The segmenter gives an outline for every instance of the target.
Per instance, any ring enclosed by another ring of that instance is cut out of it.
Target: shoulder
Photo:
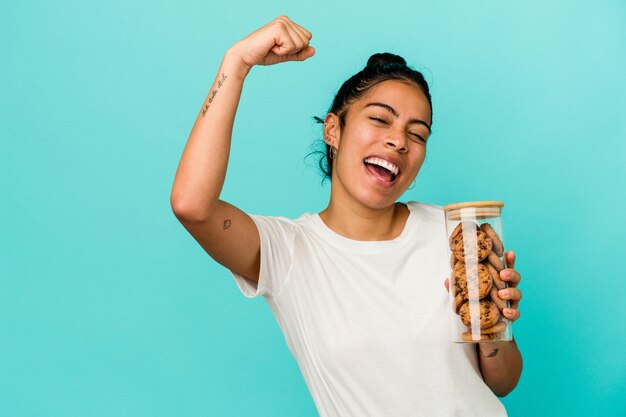
[[[307,213],[302,215],[296,219],[291,219],[286,217],[280,216],[254,215],[249,215],[257,226],[261,235],[265,234],[274,235],[281,235],[285,237],[292,237],[304,233],[311,228],[311,215]]]
[[[267,215],[251,214],[250,216],[256,223],[264,225],[274,225],[280,227],[293,227],[295,221],[286,217],[280,216],[271,216]]]
[[[445,218],[444,215],[443,207],[438,205],[432,204],[423,203],[414,201],[410,201],[406,203],[408,207],[411,212],[416,214],[423,219],[433,221],[439,222],[443,222]]]

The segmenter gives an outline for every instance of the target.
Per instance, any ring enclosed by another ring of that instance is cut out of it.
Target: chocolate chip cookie
[[[498,307],[501,312],[502,312],[504,308],[508,308],[508,302],[499,297],[497,287],[493,287],[490,292],[490,296],[492,300]]]
[[[504,269],[504,264],[497,255],[493,252],[489,253],[487,258],[488,258],[489,263],[499,272]]]
[[[479,311],[479,324],[481,329],[489,328],[495,325],[501,315],[497,306],[492,300],[481,300],[478,305]],[[466,302],[459,308],[459,314],[464,325],[471,327],[470,308],[470,303]]]
[[[504,321],[498,321],[494,326],[487,328],[481,329],[481,334],[487,335],[491,335],[499,333],[505,330],[507,325]]]
[[[455,266],[452,276],[454,283],[454,288],[456,289],[455,296],[459,294],[463,295],[466,300],[468,296],[474,297],[478,296],[479,300],[485,298],[491,291],[493,279],[487,267],[481,263],[476,264],[476,269],[468,269],[466,263],[459,261]]]
[[[492,248],[492,243],[491,239],[485,232],[481,231],[478,225],[474,222],[463,221],[459,223],[452,233],[449,240],[449,246],[456,258],[460,261],[473,260],[482,261],[488,256]],[[473,239],[473,231],[476,230],[476,240]],[[469,242],[464,242],[465,235]]]
[[[504,249],[502,241],[489,223],[484,223],[480,225],[480,230],[484,232],[491,238],[492,242],[492,251],[499,257],[503,256],[504,252]]]
[[[494,284],[498,289],[502,289],[506,288],[506,283],[500,278],[499,273],[490,263],[485,263],[488,268]]]
[[[487,334],[480,334],[478,339],[474,339],[473,334],[469,331],[465,331],[467,332],[462,333],[461,337],[463,341],[467,342],[478,341],[485,341],[498,339],[501,335],[499,333]]]

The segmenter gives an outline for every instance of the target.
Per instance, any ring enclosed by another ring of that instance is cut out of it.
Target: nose
[[[385,146],[393,149],[400,153],[405,153],[408,151],[406,139],[403,134],[398,132],[394,132],[386,138],[385,142]]]

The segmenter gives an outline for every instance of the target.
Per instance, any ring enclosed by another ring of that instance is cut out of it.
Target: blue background
[[[0,416],[316,416],[314,405],[267,305],[243,298],[228,272],[211,260],[171,214],[169,196],[175,171],[190,129],[228,46],[282,13],[311,30],[318,54],[308,61],[254,69],[246,83],[235,128],[231,163],[222,197],[250,213],[295,216],[324,209],[329,193],[307,155],[321,131],[311,116],[323,116],[339,84],[362,67],[372,52],[397,52],[425,73],[433,91],[434,129],[427,160],[416,185],[404,198],[439,204],[468,200],[497,199],[505,201],[504,223],[508,247],[517,250],[524,298],[515,332],[525,359],[524,373],[517,389],[503,400],[511,416],[626,416],[624,277],[626,109],[626,4],[622,1],[559,1],[523,0],[352,2],[165,1],[74,1],[1,2],[0,20]]]

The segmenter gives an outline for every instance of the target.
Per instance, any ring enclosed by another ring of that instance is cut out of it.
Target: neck
[[[384,208],[376,209],[355,205],[352,206],[338,203],[331,198],[328,207],[320,213],[320,217],[329,228],[335,232],[343,236],[354,240],[369,241],[373,241],[392,240],[399,236],[402,232],[409,214],[408,207],[401,203],[396,203]]]

